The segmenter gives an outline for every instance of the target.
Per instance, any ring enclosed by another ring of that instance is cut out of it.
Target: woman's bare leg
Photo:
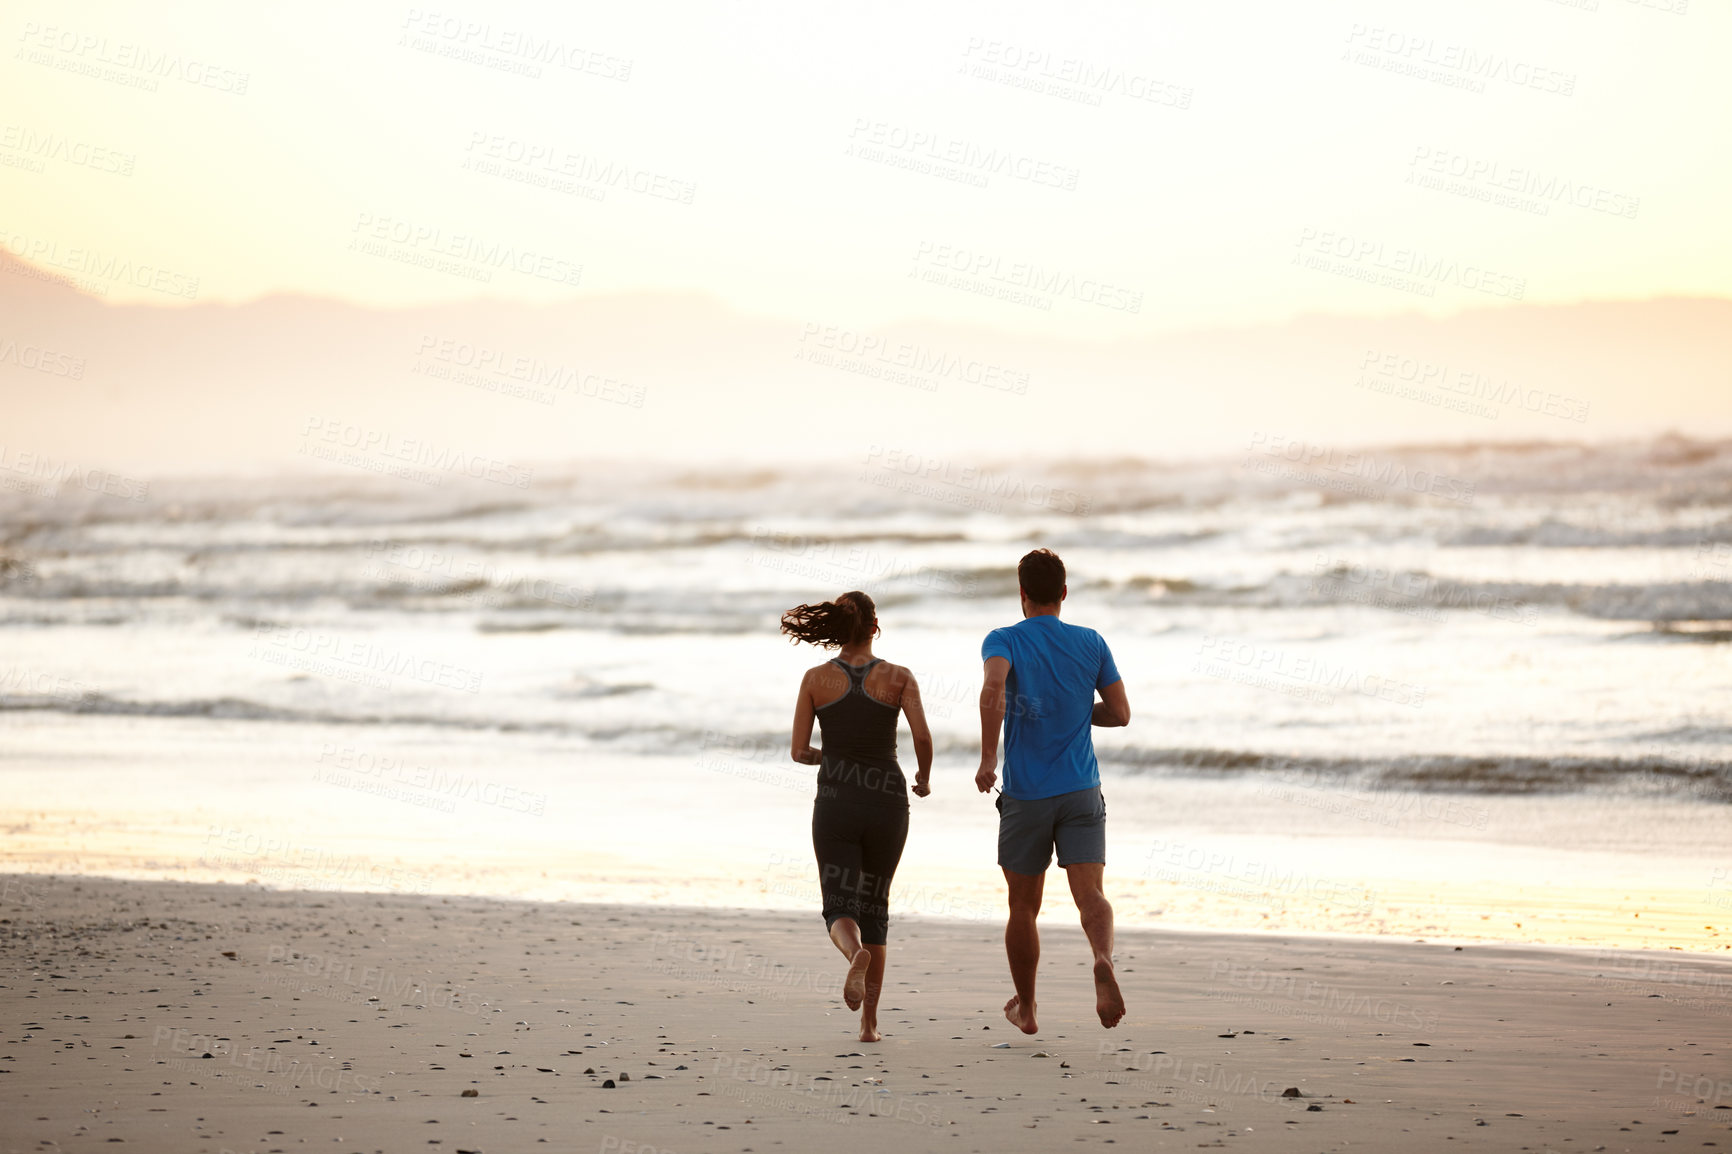
[[[844,1002],[850,1010],[859,1010],[865,997],[868,969],[873,959],[868,948],[861,943],[858,924],[853,918],[843,917],[835,919],[830,928],[830,939],[851,963],[843,987]]]
[[[887,945],[865,945],[864,949],[869,955],[870,960],[865,974],[864,993],[861,1010],[860,1042],[876,1042],[881,1040],[881,1035],[878,1031],[876,1013],[882,988],[887,959]]]

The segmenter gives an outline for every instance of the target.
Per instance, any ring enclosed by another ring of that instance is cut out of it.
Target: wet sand
[[[1083,1142],[1151,1149],[1608,1151],[1732,1147],[1732,964],[1695,954],[1147,930],[1121,931],[1116,955],[1130,1014],[1111,1032],[1096,1023],[1087,957],[1068,896],[1048,896],[1037,1037],[1016,1034],[998,1012],[1010,992],[996,925],[906,918],[894,925],[879,1044],[861,1044],[839,994],[844,967],[813,914],[319,892],[14,874],[0,879],[0,1152],[121,1149],[209,1154],[306,1150],[488,1152],[557,1148],[620,1154],[790,1150],[1055,1150]]]

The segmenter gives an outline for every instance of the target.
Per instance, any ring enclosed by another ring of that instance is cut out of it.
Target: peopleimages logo
[[[1380,489],[1410,492],[1466,505],[1474,502],[1474,482],[1362,452],[1347,452],[1265,431],[1254,431],[1247,449],[1246,468],[1282,479],[1312,483],[1369,497]],[[1253,461],[1252,454],[1266,459]]]
[[[1214,961],[1210,970],[1210,980],[1257,996],[1264,1009],[1283,1006],[1311,1011],[1318,1015],[1362,1016],[1393,1027],[1424,1031],[1436,1030],[1440,1016],[1434,1011],[1421,1011],[1417,1004],[1382,996],[1365,994],[1321,981],[1301,978],[1292,974],[1266,971],[1253,966],[1225,961]],[[1230,997],[1225,1000],[1246,1004],[1243,998]],[[1222,991],[1210,990],[1209,997],[1221,997]]]
[[[1146,74],[1023,45],[971,36],[964,50],[962,71],[972,76],[1096,106],[1101,105],[1103,94],[1180,109],[1190,108],[1193,89],[1163,81]]]
[[[1415,708],[1423,707],[1428,692],[1425,686],[1363,670],[1342,662],[1333,664],[1326,658],[1300,654],[1250,639],[1205,635],[1196,650],[1198,666],[1236,667],[1275,679],[1314,686],[1323,690],[1352,693]]]
[[[35,171],[43,171],[45,161],[52,160],[69,165],[120,176],[132,176],[136,162],[136,155],[50,131],[42,131],[12,122],[0,127],[0,150],[21,154],[29,160]]]
[[[149,482],[115,473],[104,469],[86,467],[62,458],[57,460],[46,454],[0,444],[0,487],[29,492],[48,497],[57,496],[62,489],[80,488],[86,491],[137,502],[145,501],[149,492]],[[23,479],[29,484],[18,484]]]
[[[0,365],[9,363],[23,369],[74,380],[82,380],[85,370],[85,359],[51,349],[38,344],[22,343],[12,338],[0,338]]]
[[[472,131],[465,152],[463,168],[486,175],[500,176],[536,186],[584,194],[580,189],[597,194],[589,199],[604,199],[608,190],[624,190],[650,198],[690,205],[695,195],[695,182],[582,152],[575,152],[555,143],[530,141],[488,131]]]
[[[1191,1085],[1205,1087],[1212,1098],[1230,1095],[1248,1095],[1266,1102],[1277,1102],[1283,1097],[1282,1080],[1264,1078],[1253,1072],[1236,1071],[1212,1061],[1189,1060],[1163,1052],[1152,1052],[1120,1059],[1130,1063],[1122,1068],[1125,1073],[1150,1073],[1152,1078],[1131,1083],[1147,1089],[1156,1083],[1180,1087]],[[1120,1052],[1110,1041],[1097,1042],[1097,1058],[1113,1057]]]
[[[1588,401],[1536,388],[1524,387],[1476,370],[1454,368],[1440,361],[1368,347],[1361,357],[1359,386],[1387,393],[1390,385],[1411,386],[1421,395],[1428,391],[1453,394],[1464,403],[1483,401],[1490,405],[1583,423],[1587,420],[1590,405]],[[1497,412],[1489,409],[1485,411],[1495,420]],[[1452,402],[1448,407],[1459,408]]]
[[[888,487],[942,499],[947,494],[966,494],[975,499],[964,503],[991,508],[996,511],[1005,499],[1059,512],[1080,515],[1088,514],[1090,500],[1086,495],[1073,490],[966,465],[901,449],[874,444],[867,451],[865,461],[867,468],[879,471],[862,477]]]
[[[361,682],[380,688],[389,688],[389,677],[408,678],[430,686],[479,694],[484,676],[483,672],[367,640],[291,625],[260,621],[254,628],[254,643],[248,655],[309,672],[346,671],[356,674]]]
[[[926,128],[915,128],[865,117],[857,117],[850,133],[848,154],[866,159],[883,160],[888,156],[904,155],[919,164],[950,165],[969,175],[984,177],[997,175],[1073,192],[1081,174],[1077,168],[1030,156],[1009,148],[991,147]]]
[[[725,1097],[744,1098],[749,1106],[803,1113],[806,1107],[815,1107],[826,1116],[844,1124],[857,1114],[838,1114],[838,1110],[853,1111],[866,1116],[932,1126],[942,1125],[942,1103],[925,1100],[935,1092],[894,1095],[882,1092],[875,1084],[847,1086],[824,1074],[802,1072],[785,1063],[772,1064],[768,1059],[718,1055],[713,1059],[709,1077],[718,1084],[716,1092]]]
[[[39,275],[43,269],[56,269],[67,275],[62,281],[85,291],[105,296],[112,285],[124,285],[173,297],[190,300],[198,297],[200,281],[198,277],[153,263],[137,261],[128,256],[81,245],[62,245],[58,239],[0,230],[0,244],[8,252],[33,266]]]
[[[1574,73],[1539,65],[1507,54],[1460,43],[1440,42],[1432,36],[1354,23],[1345,41],[1349,46],[1343,58],[1361,64],[1482,94],[1491,80],[1554,95],[1572,96],[1578,76]]]
[[[837,326],[808,323],[803,326],[795,359],[916,387],[926,391],[935,391],[942,380],[957,380],[1020,395],[1027,392],[1030,373],[923,345]]]
[[[966,287],[970,282],[1008,291],[1018,300],[1029,295],[1049,302],[1043,307],[1050,308],[1050,299],[1064,298],[1114,311],[1140,313],[1144,293],[1058,269],[1045,267],[1026,261],[1007,261],[999,256],[965,247],[923,240],[918,245],[912,262],[927,274],[921,278],[937,284],[947,274],[959,275],[965,280],[951,287]]]
[[[975,576],[915,563],[908,558],[884,553],[863,544],[768,529],[760,525],[754,529],[751,543],[756,551],[749,560],[764,567],[808,577],[843,577],[869,593],[893,583],[915,586],[961,596],[973,596],[979,581]]]
[[[401,23],[400,45],[539,79],[543,65],[623,83],[630,80],[634,61],[530,29],[473,20],[449,12],[431,11],[410,7]]]
[[[303,424],[300,453],[375,471],[394,471],[425,483],[439,484],[442,475],[451,474],[527,489],[534,477],[532,468],[381,429],[365,427],[339,419],[309,416]]]
[[[583,264],[550,254],[469,233],[452,232],[420,221],[358,211],[349,244],[349,249],[442,271],[457,271],[474,279],[489,281],[494,270],[505,270],[575,287],[582,280]]]
[[[1657,1078],[1656,1089],[1672,1088],[1676,1093],[1692,1095],[1703,1101],[1716,1104],[1732,1102],[1732,1079],[1716,1080],[1706,1074],[1692,1077],[1677,1070],[1669,1065],[1662,1065]]]
[[[78,30],[29,21],[24,24],[18,58],[152,92],[157,91],[161,80],[175,80],[227,94],[245,96],[251,74],[187,57],[175,52]]]
[[[178,1063],[200,1060],[219,1060],[255,1076],[277,1079],[273,1092],[283,1094],[289,1089],[317,1088],[334,1092],[377,1093],[380,1085],[376,1076],[356,1072],[344,1066],[303,1059],[271,1047],[265,1050],[253,1044],[243,1049],[227,1038],[205,1035],[187,1029],[158,1026],[153,1033],[152,1051],[171,1055],[169,1062],[178,1069],[195,1070],[200,1067]]]

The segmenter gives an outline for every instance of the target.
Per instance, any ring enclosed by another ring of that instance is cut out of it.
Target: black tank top
[[[907,784],[897,761],[896,736],[900,708],[880,702],[866,692],[864,684],[868,672],[882,660],[876,658],[857,669],[838,658],[831,661],[849,676],[849,688],[842,697],[815,710],[820,726],[822,750],[817,799],[859,805],[908,807]]]

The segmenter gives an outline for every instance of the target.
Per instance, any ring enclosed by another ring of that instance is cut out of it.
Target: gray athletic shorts
[[[1099,786],[1092,788],[1026,802],[1001,794],[996,803],[1000,814],[998,860],[1000,867],[1022,874],[1037,875],[1046,872],[1056,845],[1058,865],[1105,862],[1105,803]]]

